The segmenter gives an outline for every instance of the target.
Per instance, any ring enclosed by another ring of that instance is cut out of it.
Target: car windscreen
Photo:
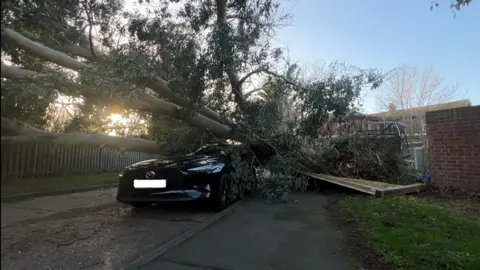
[[[229,145],[224,145],[218,144],[220,145],[206,145],[194,152],[194,155],[209,155],[222,153]]]

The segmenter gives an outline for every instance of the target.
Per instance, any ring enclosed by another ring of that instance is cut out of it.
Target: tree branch
[[[233,93],[235,98],[235,101],[241,108],[246,101],[245,97],[243,95],[241,86],[240,81],[235,73],[231,71],[227,71]]]
[[[255,93],[264,89],[263,87],[261,88],[257,88],[252,90],[248,92],[244,95],[245,97],[246,98],[247,98],[251,95]]]
[[[92,54],[91,49],[87,48],[85,48],[76,44],[69,42],[70,43],[63,44],[63,45],[56,48],[56,50],[64,53],[73,55],[74,56],[79,56],[91,61],[97,61],[99,57],[100,58],[104,55],[96,49],[94,47],[95,53],[95,55],[98,56],[97,58]]]
[[[221,137],[226,138],[230,137],[232,134],[232,128],[226,125],[222,124],[200,114],[197,114],[193,116],[185,116],[180,113],[181,107],[161,99],[159,99],[145,93],[141,93],[138,98],[124,98],[120,97],[112,102],[111,97],[100,96],[97,92],[79,84],[72,83],[71,85],[77,89],[80,93],[88,98],[101,98],[111,102],[109,103],[119,103],[130,109],[134,109],[146,112],[158,113],[170,116],[181,120],[193,126],[200,127],[198,128],[209,130]],[[33,79],[40,78],[44,78],[48,75],[9,66],[2,64],[1,69],[1,76],[7,78],[13,79],[18,78],[28,78]]]
[[[78,70],[86,67],[86,64],[73,59],[62,53],[49,48],[39,43],[35,42],[12,30],[5,27],[2,31],[2,36],[15,43],[19,47],[31,54],[39,57],[45,60],[53,62],[67,68]]]
[[[226,72],[229,78],[231,87],[232,88],[232,92],[234,95],[234,99],[242,111],[242,109],[246,101],[245,97],[243,95],[240,80],[238,76],[234,70],[226,70]],[[227,0],[216,0],[217,18],[217,24],[221,25],[222,24],[226,23],[227,7]]]
[[[248,73],[238,81],[238,84],[241,85],[250,77],[253,75],[261,72],[267,70],[265,67],[260,67]]]
[[[127,151],[141,152],[155,154],[164,154],[166,150],[165,147],[165,143],[158,143],[154,141],[138,138],[129,138],[115,137],[97,134],[90,134],[78,132],[66,133],[57,133],[45,131],[29,126],[20,125],[14,121],[4,117],[1,117],[1,125],[2,133],[6,132],[17,135],[13,137],[2,137],[2,141],[28,142],[41,141],[50,141],[59,145],[85,145],[103,147]]]
[[[279,78],[286,82],[286,83],[298,88],[302,89],[306,91],[308,91],[309,90],[288,79],[281,75],[266,69],[262,71],[268,74],[277,78]]]
[[[1,62],[1,77],[8,78],[12,78],[21,79],[30,78],[34,79],[36,77],[43,76],[43,75],[36,72],[23,69],[11,66],[8,66]]]
[[[5,27],[2,31],[2,36],[7,38],[18,46],[31,54],[39,57],[43,59],[74,70],[78,70],[86,67],[87,65],[68,56],[63,53],[47,47],[39,43],[35,42],[12,30]],[[172,92],[166,81],[160,78],[147,79],[147,86],[155,91],[161,96],[169,100],[177,105],[185,107],[189,105],[189,101]],[[77,53],[81,56],[88,56],[85,58],[95,61],[99,60],[86,49],[73,44],[69,44],[61,49],[64,51],[69,50],[73,53]],[[218,113],[204,106],[199,109],[199,113],[200,113],[219,122],[222,122],[222,118]],[[229,126],[234,126],[233,122],[227,119],[223,119]]]
[[[91,16],[91,4],[89,8],[87,0],[84,0],[83,3],[86,15],[87,15],[87,17],[89,25],[89,45],[91,52],[95,59],[96,58],[97,58],[94,48],[92,40],[92,36],[93,24]]]

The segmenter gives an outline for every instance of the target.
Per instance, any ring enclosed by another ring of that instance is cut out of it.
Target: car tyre
[[[229,177],[227,173],[222,173],[218,182],[213,186],[211,199],[212,207],[215,212],[219,212],[223,210],[229,206],[230,205],[230,201],[228,198],[228,193],[230,189]]]
[[[134,202],[129,204],[131,205],[131,206],[135,208],[143,208],[147,207],[151,205],[151,203],[147,202]]]

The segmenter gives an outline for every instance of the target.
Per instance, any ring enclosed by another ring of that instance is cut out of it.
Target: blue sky
[[[475,0],[468,6],[458,12],[455,18],[448,6],[449,0],[440,1],[442,6],[430,11],[430,0],[307,0],[286,0],[283,7],[294,15],[294,20],[291,25],[278,31],[277,40],[279,45],[288,46],[290,57],[302,64],[308,64],[319,60],[328,61],[342,60],[362,68],[377,68],[385,72],[402,65],[417,66],[434,65],[436,71],[445,75],[448,80],[454,81],[458,79],[462,87],[462,95],[458,98],[469,98],[474,105],[480,104],[480,0]],[[375,112],[374,92],[369,91],[364,98],[365,112]]]

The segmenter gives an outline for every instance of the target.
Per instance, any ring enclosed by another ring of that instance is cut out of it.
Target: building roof
[[[471,103],[469,99],[464,99],[466,100],[460,100],[451,102],[432,105],[421,107],[417,107],[408,109],[400,110],[388,111],[377,113],[370,114],[370,116],[381,117],[381,118],[390,117],[394,117],[401,116],[407,114],[424,113],[428,111],[432,111],[457,108],[463,107],[467,107],[471,106]]]

